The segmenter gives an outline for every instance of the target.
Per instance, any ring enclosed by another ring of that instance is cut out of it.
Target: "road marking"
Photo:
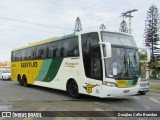
[[[56,120],[54,119],[58,120],[62,120],[62,117],[57,117],[52,120]]]
[[[45,111],[46,110],[46,106],[42,107],[41,107],[36,110],[38,111]]]
[[[75,117],[54,117],[53,120],[75,120]],[[95,118],[89,117],[79,117],[76,119],[81,120],[88,120],[88,118],[91,118],[91,120],[97,120]]]
[[[23,120],[33,120],[33,117],[26,117],[28,118],[24,118]]]
[[[160,104],[160,102],[154,98],[148,98],[151,100],[156,103]]]
[[[117,118],[115,117],[108,117],[111,118],[113,120],[117,120]]]
[[[133,96],[134,99],[139,100],[140,100],[140,98],[136,96]]]
[[[134,111],[134,109],[127,107],[127,109],[126,107],[127,111]]]
[[[152,109],[148,106],[144,105],[143,106],[145,109],[146,110]]]
[[[112,108],[109,108],[105,109],[105,111],[114,111],[114,109]]]
[[[95,108],[95,111],[104,111],[104,110],[99,108]]]

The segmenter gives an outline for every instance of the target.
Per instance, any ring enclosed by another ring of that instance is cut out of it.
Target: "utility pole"
[[[80,20],[78,16],[76,20],[74,32],[78,32],[82,31],[82,25]]]
[[[127,18],[128,16],[129,20],[129,34],[133,33],[132,32],[131,25],[131,18],[134,17],[130,14],[133,12],[139,11],[136,9],[132,9],[134,10],[125,11],[127,12],[122,13],[121,17],[123,17]]]

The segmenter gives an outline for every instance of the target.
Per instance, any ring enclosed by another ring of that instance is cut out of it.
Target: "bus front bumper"
[[[102,89],[102,93],[100,97],[102,98],[113,97],[119,97],[123,96],[134,95],[138,93],[139,87],[138,85],[134,87],[126,88],[120,88],[114,87],[104,86],[103,84]]]

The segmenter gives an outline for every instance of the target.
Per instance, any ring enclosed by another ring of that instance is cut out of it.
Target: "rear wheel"
[[[28,86],[27,80],[25,76],[22,78],[23,85],[26,87]]]
[[[78,86],[76,82],[73,80],[69,82],[67,87],[67,91],[69,95],[73,98],[78,98],[79,96]]]
[[[23,86],[23,84],[22,80],[20,76],[18,76],[18,82],[20,86]]]

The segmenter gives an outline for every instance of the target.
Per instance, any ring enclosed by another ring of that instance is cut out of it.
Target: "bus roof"
[[[25,46],[19,48],[15,48],[11,50],[13,51],[20,50],[26,48],[28,48],[34,46],[40,45],[46,43],[53,42],[51,41],[56,41],[67,38],[72,37],[76,36],[74,35],[76,34],[68,34],[70,35],[61,36],[57,36],[47,39],[35,42]]]
[[[132,36],[129,34],[120,32],[116,32],[104,30],[98,29],[99,30],[85,31],[79,32],[70,34],[63,36],[57,36],[47,39],[35,42],[25,46],[19,48],[15,48],[11,50],[13,51],[20,50],[26,48],[28,48],[34,46],[40,45],[46,43],[48,43],[53,41],[57,41],[63,39],[73,37],[78,35],[81,34],[89,33],[94,32],[101,32],[102,31],[111,33],[115,33],[120,34]]]

